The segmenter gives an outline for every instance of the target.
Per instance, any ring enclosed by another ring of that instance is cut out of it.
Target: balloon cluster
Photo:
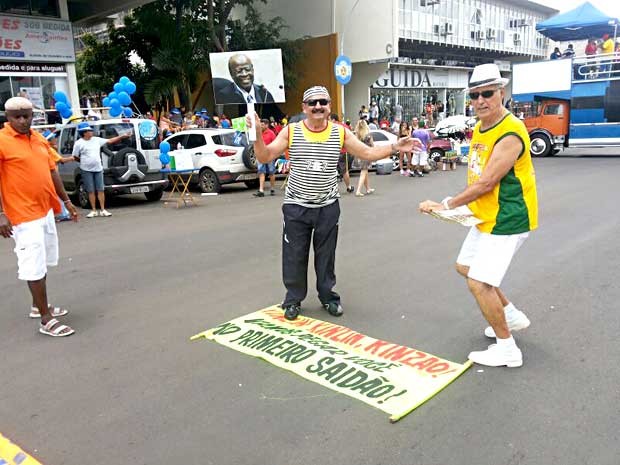
[[[69,119],[73,115],[73,111],[70,105],[67,97],[65,93],[61,91],[56,91],[53,95],[55,102],[55,108],[60,114],[64,119]]]
[[[162,141],[159,146],[160,150],[160,154],[159,159],[163,166],[167,165],[170,163],[170,159],[169,152],[171,148],[170,143],[166,141]]]
[[[122,115],[128,118],[132,116],[133,112],[129,106],[132,101],[131,97],[136,91],[136,84],[131,81],[127,76],[123,76],[119,80],[113,87],[114,90],[105,97],[102,102],[105,107],[110,107],[109,114],[110,116],[115,118]]]

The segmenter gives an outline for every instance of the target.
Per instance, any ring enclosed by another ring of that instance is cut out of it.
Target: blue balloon
[[[130,95],[134,94],[135,93],[137,88],[135,83],[134,83],[130,81],[124,85],[124,90]]]
[[[123,85],[128,84],[126,83],[130,82],[130,78],[129,78],[126,76],[122,76],[119,80],[118,82]]]
[[[122,91],[118,93],[118,101],[123,105],[129,105],[131,102],[131,98],[127,92],[123,91]]]
[[[55,109],[61,113],[61,114],[66,111],[69,107],[67,104],[67,103],[61,101],[57,101],[55,105]]]
[[[133,114],[133,113],[131,109],[132,108],[127,107],[123,108],[123,115],[128,118],[132,116]]]
[[[110,100],[112,100],[108,97],[105,97],[102,101],[103,106],[105,107],[109,107],[110,105]]]
[[[123,84],[122,84],[118,82],[116,83],[115,83],[113,87],[115,92],[118,93],[120,93],[123,89]]]
[[[159,158],[162,165],[166,165],[169,164],[170,160],[170,157],[167,152],[161,152]]]
[[[162,142],[161,142],[159,147],[161,152],[162,153],[167,154],[170,150],[171,147],[170,146],[169,142],[165,141],[164,141]]]
[[[115,98],[114,98],[110,100],[110,107],[115,108],[121,109],[121,104],[119,100]]]
[[[64,92],[60,91],[55,91],[57,92],[54,92],[53,96],[56,102],[68,103],[67,102],[68,100],[66,95]]]
[[[111,92],[108,94],[108,98],[111,99],[109,100],[116,99],[118,98],[118,94],[115,92]]]
[[[60,112],[62,117],[65,119],[69,119],[73,114],[72,109],[68,107],[64,111]]]
[[[115,118],[121,115],[122,111],[120,107],[111,107],[109,111],[109,115],[114,118]]]

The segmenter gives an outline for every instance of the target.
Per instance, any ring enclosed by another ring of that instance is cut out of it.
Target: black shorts
[[[352,155],[348,154],[342,154],[341,152],[339,159],[337,169],[338,167],[338,171],[339,175],[343,175],[345,171],[349,171],[351,168],[353,161],[354,157]],[[346,170],[345,168],[346,165]]]

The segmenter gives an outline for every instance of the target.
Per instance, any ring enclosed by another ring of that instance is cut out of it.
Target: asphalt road
[[[282,301],[280,270],[281,190],[275,198],[256,199],[243,186],[231,187],[218,197],[202,197],[198,207],[179,210],[130,198],[116,200],[111,207],[113,217],[59,224],[62,263],[48,275],[50,301],[72,309],[68,320],[78,332],[68,339],[53,339],[36,333],[37,324],[26,317],[30,302],[26,285],[17,281],[12,241],[0,240],[0,374],[0,431],[48,465],[119,464],[320,465],[518,465],[616,465],[620,450],[618,419],[620,366],[618,266],[620,262],[618,200],[619,156],[581,157],[572,155],[536,160],[541,226],[519,251],[502,288],[532,320],[532,327],[515,335],[525,355],[522,369],[474,367],[442,392],[396,424],[390,424],[385,413],[254,358],[207,341],[189,342],[189,336],[225,321]],[[376,194],[361,199],[343,193],[337,266],[338,286],[347,313],[339,320],[320,311],[311,270],[310,293],[304,305],[306,315],[337,322],[374,337],[410,346],[456,361],[465,361],[470,350],[485,349],[484,322],[464,283],[452,269],[465,229],[417,214],[416,207],[420,200],[454,194],[465,185],[465,167],[454,172],[437,172],[423,179],[371,175]]]

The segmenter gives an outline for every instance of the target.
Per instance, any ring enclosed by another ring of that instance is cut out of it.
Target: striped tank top
[[[341,149],[344,143],[344,127],[329,122],[324,130],[315,132],[307,128],[306,124],[302,122],[289,124],[289,146],[290,172],[284,198],[284,204],[295,204],[310,208],[318,208],[334,203],[339,197],[337,174],[337,167]]]

